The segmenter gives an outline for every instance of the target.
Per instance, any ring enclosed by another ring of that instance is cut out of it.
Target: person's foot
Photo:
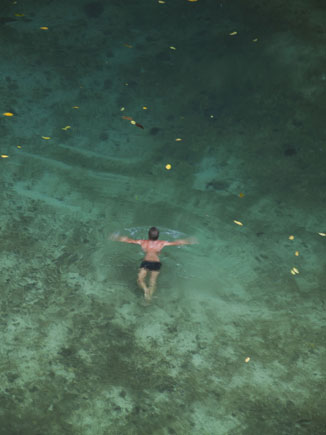
[[[151,294],[149,289],[146,289],[144,292],[144,296],[146,301],[150,301],[151,299]]]
[[[151,297],[147,294],[145,292],[144,297],[142,304],[144,306],[149,306],[151,303]]]

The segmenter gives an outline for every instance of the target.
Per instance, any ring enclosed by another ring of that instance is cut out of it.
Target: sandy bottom
[[[315,417],[323,412],[323,401],[312,401],[312,397],[323,397],[322,359],[325,355],[324,344],[325,307],[322,292],[324,238],[317,234],[316,224],[303,213],[291,222],[287,217],[274,223],[273,204],[265,200],[248,209],[247,216],[231,216],[244,222],[241,226],[215,212],[216,205],[207,201],[206,209],[183,209],[180,221],[186,219],[182,231],[168,227],[178,210],[169,204],[156,205],[152,222],[161,227],[161,238],[170,240],[191,235],[198,237],[199,244],[180,247],[169,247],[162,251],[162,267],[152,305],[145,307],[142,292],[137,288],[136,278],[142,255],[138,246],[108,241],[108,235],[114,231],[136,238],[146,238],[147,226],[130,226],[131,215],[149,207],[144,196],[132,212],[128,203],[107,201],[97,209],[79,195],[71,195],[70,201],[46,195],[47,187],[42,183],[30,188],[8,181],[1,193],[2,213],[1,257],[2,349],[1,395],[9,406],[5,414],[8,428],[44,429],[51,435],[66,427],[67,433],[96,434],[117,433],[217,433],[221,434],[240,433],[244,427],[254,433],[260,427],[267,433],[277,433],[276,427],[291,427],[294,434],[318,424]],[[307,222],[305,229],[298,225],[297,219]],[[273,210],[266,216],[261,209]],[[223,209],[223,197],[217,207]],[[295,266],[299,274],[290,273]]]

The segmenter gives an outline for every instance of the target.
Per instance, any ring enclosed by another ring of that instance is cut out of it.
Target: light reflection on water
[[[135,238],[138,239],[144,239],[148,237],[148,234],[149,226],[138,226],[136,227],[124,228],[125,232],[129,233],[130,236]],[[186,234],[182,232],[168,228],[160,226],[157,226],[160,232],[160,236],[159,238],[163,240],[166,237],[175,239],[179,238],[183,238],[186,237]]]

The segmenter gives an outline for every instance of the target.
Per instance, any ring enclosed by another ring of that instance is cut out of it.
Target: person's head
[[[149,230],[148,236],[150,240],[157,240],[159,237],[159,230],[155,227],[151,227]]]

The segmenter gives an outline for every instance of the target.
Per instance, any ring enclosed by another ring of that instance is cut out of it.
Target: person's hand
[[[118,241],[119,237],[119,233],[115,232],[117,233],[114,233],[110,234],[109,239],[113,241]]]

